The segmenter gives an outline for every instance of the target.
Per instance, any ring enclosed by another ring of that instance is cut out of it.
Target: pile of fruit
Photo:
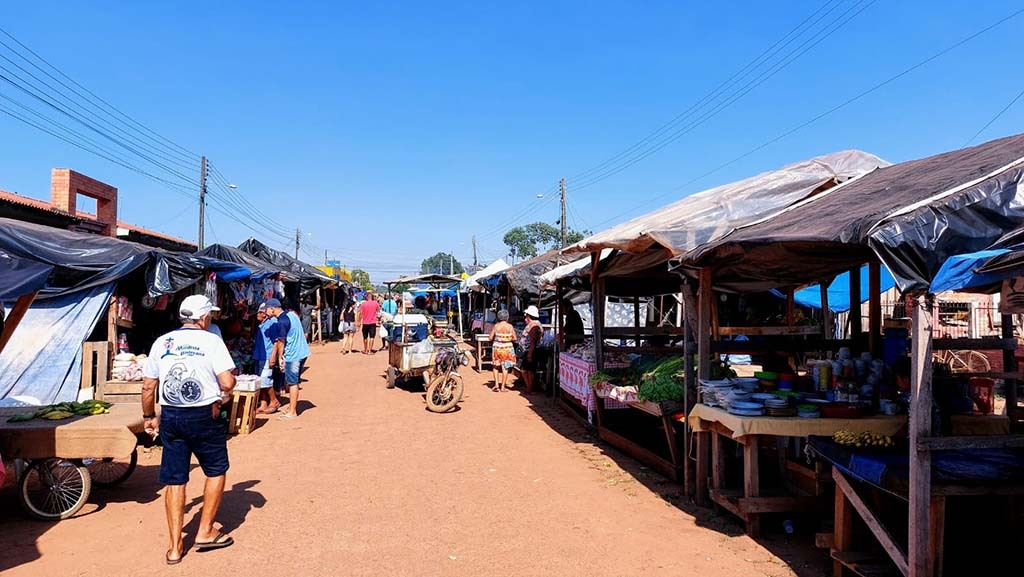
[[[833,440],[842,445],[860,448],[867,447],[877,447],[886,448],[894,446],[894,441],[890,436],[868,432],[855,433],[847,430],[841,430],[833,433]]]
[[[34,412],[15,415],[9,418],[7,422],[23,422],[35,419],[56,420],[66,419],[75,416],[84,416],[101,414],[109,412],[110,403],[96,400],[88,400],[81,402],[67,402],[41,407]]]

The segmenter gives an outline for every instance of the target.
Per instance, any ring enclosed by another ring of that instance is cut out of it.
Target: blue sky
[[[576,175],[623,150],[686,109],[825,4],[841,12],[867,8],[757,88],[658,153],[594,185],[575,191],[569,179],[570,226],[601,229],[694,192],[819,154],[856,147],[896,162],[959,147],[1024,87],[1019,71],[1024,14],[828,117],[697,182],[676,188],[908,67],[1020,8],[1017,2],[822,1],[722,2],[293,2],[143,3],[78,1],[5,5],[0,25],[60,69],[129,115],[189,150],[208,155],[237,191],[284,228],[304,230],[307,262],[329,256],[370,271],[375,282],[418,268],[420,260],[438,251],[453,251],[464,263],[472,260],[470,238],[477,234],[482,264],[504,254],[503,225],[558,219],[555,194],[537,200],[561,178]],[[121,219],[195,240],[197,204],[182,194],[0,115],[0,189],[46,198],[51,167],[68,167],[113,184],[121,190]],[[206,240],[236,244],[253,233],[212,210]],[[975,141],[1020,132],[1024,122],[1024,98]],[[261,239],[279,249],[289,244],[282,236],[266,232]],[[0,81],[0,94],[24,99],[12,86]]]

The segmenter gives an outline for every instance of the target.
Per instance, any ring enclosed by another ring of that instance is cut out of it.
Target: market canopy
[[[823,192],[696,249],[677,260],[688,268],[712,267],[716,284],[743,286],[751,290],[816,283],[869,261],[879,260],[890,270],[900,291],[927,291],[938,269],[950,256],[985,249],[1024,223],[1024,192],[1019,187],[1024,171],[1024,135],[1017,135],[962,149],[883,168]]]
[[[166,251],[111,237],[70,231],[12,219],[0,218],[0,253],[51,268],[45,292],[39,296],[50,296],[102,285],[118,280],[144,267],[148,292],[155,296],[176,292],[196,282],[207,271],[216,271],[221,279],[228,281],[249,278],[250,272],[247,268],[214,259]]]
[[[300,286],[300,291],[303,295],[311,293],[324,286],[345,286],[349,284],[332,278],[310,265],[294,258],[284,252],[271,248],[254,238],[250,238],[239,245],[238,249],[255,257],[283,271],[289,271],[298,279]]]
[[[690,195],[670,205],[593,235],[566,249],[566,253],[594,252],[601,249],[610,248],[634,254],[657,248],[665,251],[666,258],[680,255],[702,244],[726,234],[735,228],[771,214],[779,209],[800,201],[818,191],[862,175],[889,164],[876,156],[857,150],[847,150],[793,163],[782,168]]]
[[[499,258],[490,264],[472,275],[462,283],[462,290],[481,290],[483,283],[483,279],[488,279],[510,267],[503,259]]]
[[[240,249],[222,244],[212,244],[194,254],[216,259],[221,261],[239,264],[249,269],[253,278],[257,280],[279,274],[285,277],[285,280],[298,280],[297,276],[288,269],[278,267]]]
[[[413,285],[426,284],[438,286],[449,286],[461,282],[461,278],[457,275],[427,274],[416,275],[401,277],[386,283],[391,285],[406,284]]]
[[[53,266],[36,261],[22,258],[0,251],[0,301],[16,299],[21,296],[35,292],[46,286],[48,278],[53,270]]]
[[[496,284],[503,279],[515,293],[522,295],[539,295],[540,291],[539,277],[553,269],[567,259],[556,249],[547,252],[509,267],[480,281],[481,283],[492,282]]]

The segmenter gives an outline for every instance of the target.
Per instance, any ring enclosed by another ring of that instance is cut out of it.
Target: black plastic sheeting
[[[1016,135],[976,146],[886,167],[849,182],[687,253],[675,262],[691,269],[711,266],[715,284],[749,291],[816,283],[866,262],[879,260],[889,269],[901,291],[926,291],[939,268],[948,257],[987,248],[1024,223],[1024,195],[1020,185],[1024,172],[1024,135]]]
[[[253,278],[257,279],[264,278],[278,274],[283,274],[285,280],[298,280],[289,270],[278,267],[240,249],[222,244],[213,244],[196,253],[197,256],[204,256],[222,261],[235,263],[243,265],[251,271]]]
[[[121,279],[144,267],[149,293],[154,296],[176,292],[189,286],[201,278],[206,271],[216,271],[222,280],[235,280],[249,277],[249,270],[236,264],[203,257],[170,252],[114,238],[59,229],[0,217],[0,251],[11,256],[51,268],[46,288],[40,293],[39,298],[90,288]]]
[[[514,292],[522,297],[535,296],[540,294],[539,277],[556,267],[569,261],[569,258],[559,254],[558,250],[553,250],[515,265],[497,274],[507,282]]]
[[[239,245],[238,249],[285,271],[291,272],[299,281],[301,296],[315,293],[317,289],[326,286],[337,285],[347,289],[351,284],[344,281],[339,281],[328,276],[319,270],[280,251],[273,249],[253,238],[250,238]]]
[[[20,296],[34,292],[44,288],[50,275],[53,270],[52,266],[35,261],[21,258],[0,251],[0,301],[16,299]]]

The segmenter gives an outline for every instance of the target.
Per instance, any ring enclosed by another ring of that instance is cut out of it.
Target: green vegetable
[[[23,422],[31,420],[35,417],[35,413],[25,413],[23,414],[18,414],[11,417],[6,421],[9,422],[14,423],[19,422]]]
[[[658,402],[667,401],[682,401],[684,397],[684,390],[682,385],[674,377],[663,375],[659,375],[652,379],[645,381],[638,388],[637,395],[639,400],[644,401]]]

